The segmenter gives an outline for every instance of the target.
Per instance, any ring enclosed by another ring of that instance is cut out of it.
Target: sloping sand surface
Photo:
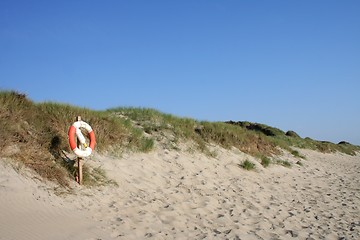
[[[257,160],[236,150],[226,150],[219,148],[213,148],[217,155],[215,159],[202,154],[160,149],[147,154],[124,154],[120,159],[97,155],[85,163],[105,169],[109,177],[118,183],[119,187],[111,186],[89,189],[74,185],[74,194],[54,195],[54,185],[45,184],[31,178],[29,174],[20,175],[7,165],[0,165],[0,239],[167,239],[360,239],[360,156],[351,156],[340,154],[324,154],[307,150],[299,150],[306,160],[301,160],[303,167],[295,163],[300,160],[286,154],[281,158],[293,163],[291,168],[275,165],[263,168]],[[246,159],[256,163],[256,171],[247,171],[238,166]]]
[[[68,202],[69,199],[64,199],[55,195],[51,187],[18,174],[10,166],[0,165],[0,239],[12,239],[16,240],[21,239],[83,239],[89,238],[93,235],[89,233],[94,226],[96,226],[96,222],[92,221],[87,212],[79,210]]]

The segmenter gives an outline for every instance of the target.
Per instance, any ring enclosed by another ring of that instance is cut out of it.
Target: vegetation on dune
[[[197,121],[193,119],[176,117],[170,114],[165,114],[153,109],[135,108],[116,108],[112,109],[109,109],[108,112],[130,119],[142,126],[145,132],[152,134],[159,132],[168,132],[175,136],[176,140],[183,139],[193,141],[199,149],[205,152],[209,149],[205,146],[209,143],[219,144],[221,146],[225,148],[235,147],[244,152],[253,155],[259,154],[261,155],[278,154],[279,152],[276,145],[266,139],[266,136],[252,132],[236,126],[222,122],[217,122]]]
[[[239,164],[239,168],[240,167],[246,170],[251,170],[255,169],[255,164],[250,161],[247,159],[243,162],[244,163]]]
[[[271,161],[269,157],[263,156],[261,158],[261,165],[264,167],[268,167],[270,165]]]
[[[353,155],[360,150],[360,147],[344,142],[337,144],[316,141],[308,138],[303,139],[293,131],[284,132],[279,129],[260,124],[247,122],[217,122],[197,121],[193,119],[176,117],[170,114],[165,114],[153,109],[139,108],[116,108],[103,111],[95,111],[63,104],[48,102],[38,104],[31,101],[22,93],[5,91],[0,93],[0,157],[9,157],[20,161],[43,177],[67,186],[69,178],[73,176],[74,168],[64,163],[63,151],[70,152],[67,134],[69,127],[75,120],[75,116],[81,116],[83,120],[89,123],[95,131],[97,142],[96,151],[118,153],[127,150],[148,152],[152,150],[155,143],[162,139],[171,141],[173,148],[181,141],[191,141],[196,148],[210,155],[214,155],[208,148],[209,144],[216,144],[226,148],[234,147],[244,152],[257,157],[261,159],[261,164],[265,167],[270,164],[270,157],[281,153],[279,149],[285,149],[297,157],[302,158],[298,151],[294,151],[292,147],[315,149],[324,152],[331,152],[338,151]],[[86,176],[87,182],[105,182],[104,173],[97,169],[89,169]]]
[[[229,121],[228,124],[234,125],[250,131],[255,132],[266,137],[266,140],[279,147],[283,149],[287,150],[297,157],[303,158],[303,156],[300,156],[298,151],[293,151],[292,147],[315,150],[326,153],[334,152],[338,151],[350,155],[354,155],[360,150],[360,146],[355,146],[349,143],[343,141],[337,144],[325,141],[317,141],[310,138],[302,138],[295,132],[290,130],[286,133],[279,129],[262,124],[246,122],[239,122]]]
[[[292,166],[290,162],[286,160],[276,160],[275,162],[278,164],[283,166],[286,167],[290,168]]]
[[[139,150],[148,150],[148,146],[151,145],[152,140],[145,137],[142,131],[132,125],[130,121],[115,117],[104,111],[95,111],[63,104],[53,103],[44,103],[36,104],[27,99],[25,95],[14,92],[0,92],[0,157],[10,157],[19,160],[43,177],[61,184],[67,187],[69,178],[73,172],[72,167],[64,165],[64,161],[63,150],[70,152],[67,135],[69,127],[75,120],[75,116],[81,116],[83,120],[87,122],[95,129],[97,142],[97,151],[118,151],[125,147],[130,149]]]

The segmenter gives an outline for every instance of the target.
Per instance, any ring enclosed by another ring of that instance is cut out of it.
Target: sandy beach
[[[128,153],[118,158],[109,156],[96,154],[84,163],[96,167],[100,167],[106,171],[109,178],[116,182],[118,186],[111,185],[103,187],[87,188],[73,183],[70,193],[51,183],[44,182],[26,168],[14,166],[11,160],[2,159],[0,166],[0,240],[43,239],[163,239],[360,239],[360,155],[353,156],[337,153],[325,154],[309,150],[298,150],[307,159],[301,160],[302,166],[296,163],[299,159],[287,154],[279,157],[292,163],[291,168],[273,164],[266,169],[255,159],[237,150],[227,150],[213,146],[216,158],[187,150],[170,150],[159,148],[149,153]],[[248,171],[238,166],[246,159],[256,164],[255,170]]]

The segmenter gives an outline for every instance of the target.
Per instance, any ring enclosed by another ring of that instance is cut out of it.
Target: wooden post
[[[78,174],[78,182],[81,186],[83,178],[82,167],[82,159],[81,157],[77,157]],[[77,146],[80,150],[82,147],[80,141],[77,138]],[[77,116],[76,121],[81,121],[81,116]]]

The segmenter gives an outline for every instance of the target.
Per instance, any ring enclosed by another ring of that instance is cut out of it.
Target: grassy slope
[[[68,144],[67,133],[69,127],[79,115],[92,126],[95,131],[97,140],[97,151],[109,151],[120,152],[124,150],[143,151],[150,151],[154,145],[154,140],[160,134],[173,136],[175,144],[180,140],[192,141],[199,150],[208,153],[207,144],[211,143],[218,144],[226,148],[235,147],[246,153],[260,157],[279,154],[279,147],[291,151],[291,146],[314,149],[325,152],[338,151],[353,155],[360,147],[349,144],[335,144],[327,142],[321,142],[310,139],[303,139],[293,134],[286,135],[283,131],[265,125],[242,122],[225,123],[221,122],[202,122],[186,118],[179,118],[169,114],[164,114],[152,109],[130,108],[118,108],[105,111],[94,111],[62,104],[52,103],[45,103],[35,104],[24,95],[14,92],[0,92],[0,157],[9,157],[22,162],[27,166],[33,169],[41,176],[66,186],[73,171],[71,167],[65,165],[61,154],[63,150],[70,151]]]

